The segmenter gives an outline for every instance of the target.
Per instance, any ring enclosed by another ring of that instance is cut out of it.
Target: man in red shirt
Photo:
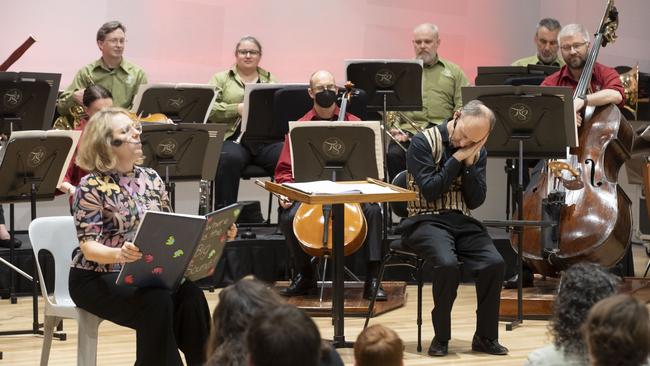
[[[542,86],[570,86],[575,90],[585,65],[590,43],[590,36],[585,27],[579,24],[570,24],[563,27],[558,36],[562,56],[566,64],[557,72],[549,76],[543,81]],[[614,69],[595,62],[589,90],[586,95],[574,98],[574,107],[577,114],[586,106],[601,106],[611,103],[623,107],[625,100],[624,90],[618,74]],[[577,117],[578,126],[582,125],[579,113]]]
[[[291,285],[279,293],[284,296],[293,296],[306,294],[316,288],[316,278],[314,269],[307,254],[301,249],[292,227],[294,215],[301,204],[284,198],[280,202],[279,225],[285,237],[294,262],[294,275]],[[337,121],[340,111],[335,102],[337,97],[337,88],[334,77],[329,71],[320,70],[311,75],[308,93],[314,101],[313,108],[299,120],[302,121],[317,121],[328,120]],[[368,225],[368,233],[364,244],[367,246],[368,259],[367,272],[363,296],[367,299],[371,298],[373,288],[378,285],[378,269],[383,255],[381,226],[382,220],[382,213],[378,204],[363,204],[362,208]],[[275,182],[281,184],[293,181],[289,136],[287,134],[275,171]],[[386,300],[386,294],[383,289],[379,288],[377,297],[378,301]],[[345,113],[345,120],[358,122],[359,118],[349,113]]]

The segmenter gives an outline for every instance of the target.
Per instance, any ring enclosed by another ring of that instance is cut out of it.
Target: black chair
[[[412,275],[416,282],[418,290],[417,295],[417,323],[418,331],[417,351],[421,353],[422,304],[423,275],[422,271],[425,261],[424,259],[420,257],[409,248],[403,245],[401,238],[393,241],[389,244],[389,250],[382,260],[379,272],[379,286],[383,278],[386,267],[406,266],[413,269]],[[392,212],[401,217],[407,217],[408,215],[406,202],[390,202]],[[378,287],[374,289],[373,295],[368,308],[364,325],[364,329],[367,327],[371,316],[373,316]],[[406,171],[402,171],[393,179],[392,184],[406,188]]]
[[[257,165],[249,164],[244,169],[240,177],[245,180],[249,180],[253,178],[269,177],[272,182],[274,177],[269,175],[263,167]],[[269,192],[269,196],[266,220],[262,223],[267,226],[271,224],[271,217],[273,197],[271,192]],[[244,223],[239,225],[243,227],[256,226],[253,224],[248,224]]]

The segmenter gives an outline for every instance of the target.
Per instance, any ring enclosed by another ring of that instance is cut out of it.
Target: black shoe
[[[493,339],[493,340],[478,336],[479,335],[474,335],[472,343],[472,351],[485,353],[493,355],[508,355],[508,349],[505,347],[499,344],[497,339]]]
[[[315,278],[306,276],[299,272],[292,281],[292,283],[286,288],[280,291],[280,295],[289,297],[309,294],[311,292],[316,288],[316,282]]]
[[[379,282],[377,278],[371,278],[365,281],[363,294],[363,298],[367,300],[371,300],[373,291],[377,286]],[[387,301],[387,295],[383,288],[380,285],[377,292],[376,301]]]
[[[448,342],[445,342],[439,341],[434,337],[428,350],[428,355],[437,357],[446,356],[448,353]]]
[[[10,239],[4,239],[0,240],[0,247],[9,248],[11,248],[13,243],[13,248],[18,248],[22,245],[22,241],[16,238],[15,237],[12,241],[11,237]]]
[[[523,274],[522,288],[526,288],[533,287],[533,276],[532,272],[528,271],[524,271]],[[516,289],[518,286],[518,274],[516,274],[503,282],[503,287],[506,289]]]

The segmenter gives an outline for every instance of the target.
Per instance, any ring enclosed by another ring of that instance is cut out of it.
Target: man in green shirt
[[[74,77],[73,81],[62,93],[57,101],[57,108],[60,115],[65,116],[70,115],[71,108],[82,105],[82,99],[85,88],[94,84],[101,85],[112,93],[114,106],[130,108],[140,85],[148,83],[145,72],[139,67],[125,60],[123,56],[126,43],[125,26],[118,21],[111,21],[102,25],[96,35],[97,44],[102,54],[101,58],[81,68]]]
[[[558,55],[559,46],[557,37],[561,27],[560,23],[555,19],[551,18],[543,18],[538,24],[534,38],[534,43],[537,48],[537,54],[532,56],[519,59],[512,63],[512,66],[526,66],[530,64],[539,65],[557,66],[560,67],[565,64],[564,60],[560,57]]]
[[[439,37],[438,27],[430,22],[416,26],[413,32],[413,45],[416,58],[423,61],[422,96],[423,111],[406,112],[402,114],[411,119],[420,130],[428,127],[432,124],[437,125],[452,117],[453,113],[462,107],[461,88],[469,84],[466,76],[459,66],[445,59],[440,58],[437,51],[441,41]],[[418,131],[401,116],[398,116],[388,123],[389,131],[394,139],[389,144],[387,151],[386,163],[391,181],[400,172],[406,169],[406,153],[404,149],[408,149],[410,138]],[[402,147],[397,144],[395,140],[399,141]]]

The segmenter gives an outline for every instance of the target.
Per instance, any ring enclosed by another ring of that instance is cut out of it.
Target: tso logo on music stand
[[[15,108],[20,105],[21,102],[23,98],[22,92],[18,89],[9,89],[11,90],[6,91],[4,95],[3,96],[3,103],[5,107],[10,108]]]
[[[322,149],[323,153],[329,157],[334,158],[338,158],[342,156],[345,152],[346,148],[344,142],[340,139],[336,137],[331,137],[323,141],[322,145]]]

